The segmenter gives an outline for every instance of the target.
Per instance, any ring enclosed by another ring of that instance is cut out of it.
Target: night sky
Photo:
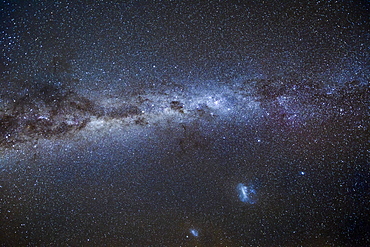
[[[369,154],[370,92],[370,5],[368,1],[182,1],[178,0],[86,1],[16,1],[4,0],[0,5],[0,246],[370,246],[370,158]]]

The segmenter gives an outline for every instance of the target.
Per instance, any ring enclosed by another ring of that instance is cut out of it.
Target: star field
[[[0,246],[61,246],[329,246],[368,246],[370,241],[369,133],[369,4],[362,1],[341,2],[331,1],[280,2],[276,1],[247,2],[242,1],[133,1],[1,1],[0,6],[1,83],[0,96]]]

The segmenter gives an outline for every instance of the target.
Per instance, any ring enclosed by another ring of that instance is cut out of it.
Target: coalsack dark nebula
[[[0,162],[0,245],[9,246],[49,245],[140,246],[365,246],[369,245],[369,114],[369,4],[361,2],[277,2],[207,1],[195,3],[182,1],[76,2],[40,2],[18,3],[4,0],[1,4],[1,36]]]

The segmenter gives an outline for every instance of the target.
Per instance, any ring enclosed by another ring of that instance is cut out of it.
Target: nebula
[[[237,190],[238,196],[240,201],[249,204],[255,204],[257,201],[257,191],[255,190],[253,185],[247,186],[242,183],[239,183],[236,188]]]

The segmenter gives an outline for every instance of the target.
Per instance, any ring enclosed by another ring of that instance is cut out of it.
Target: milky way
[[[157,246],[349,246],[365,246],[369,244],[369,128],[369,5],[363,2],[339,3],[314,2],[300,3],[254,3],[205,1],[199,4],[182,1],[132,1],[121,3],[108,1],[20,3],[6,1],[1,4],[1,36],[0,167],[0,244],[6,246],[30,245]]]

